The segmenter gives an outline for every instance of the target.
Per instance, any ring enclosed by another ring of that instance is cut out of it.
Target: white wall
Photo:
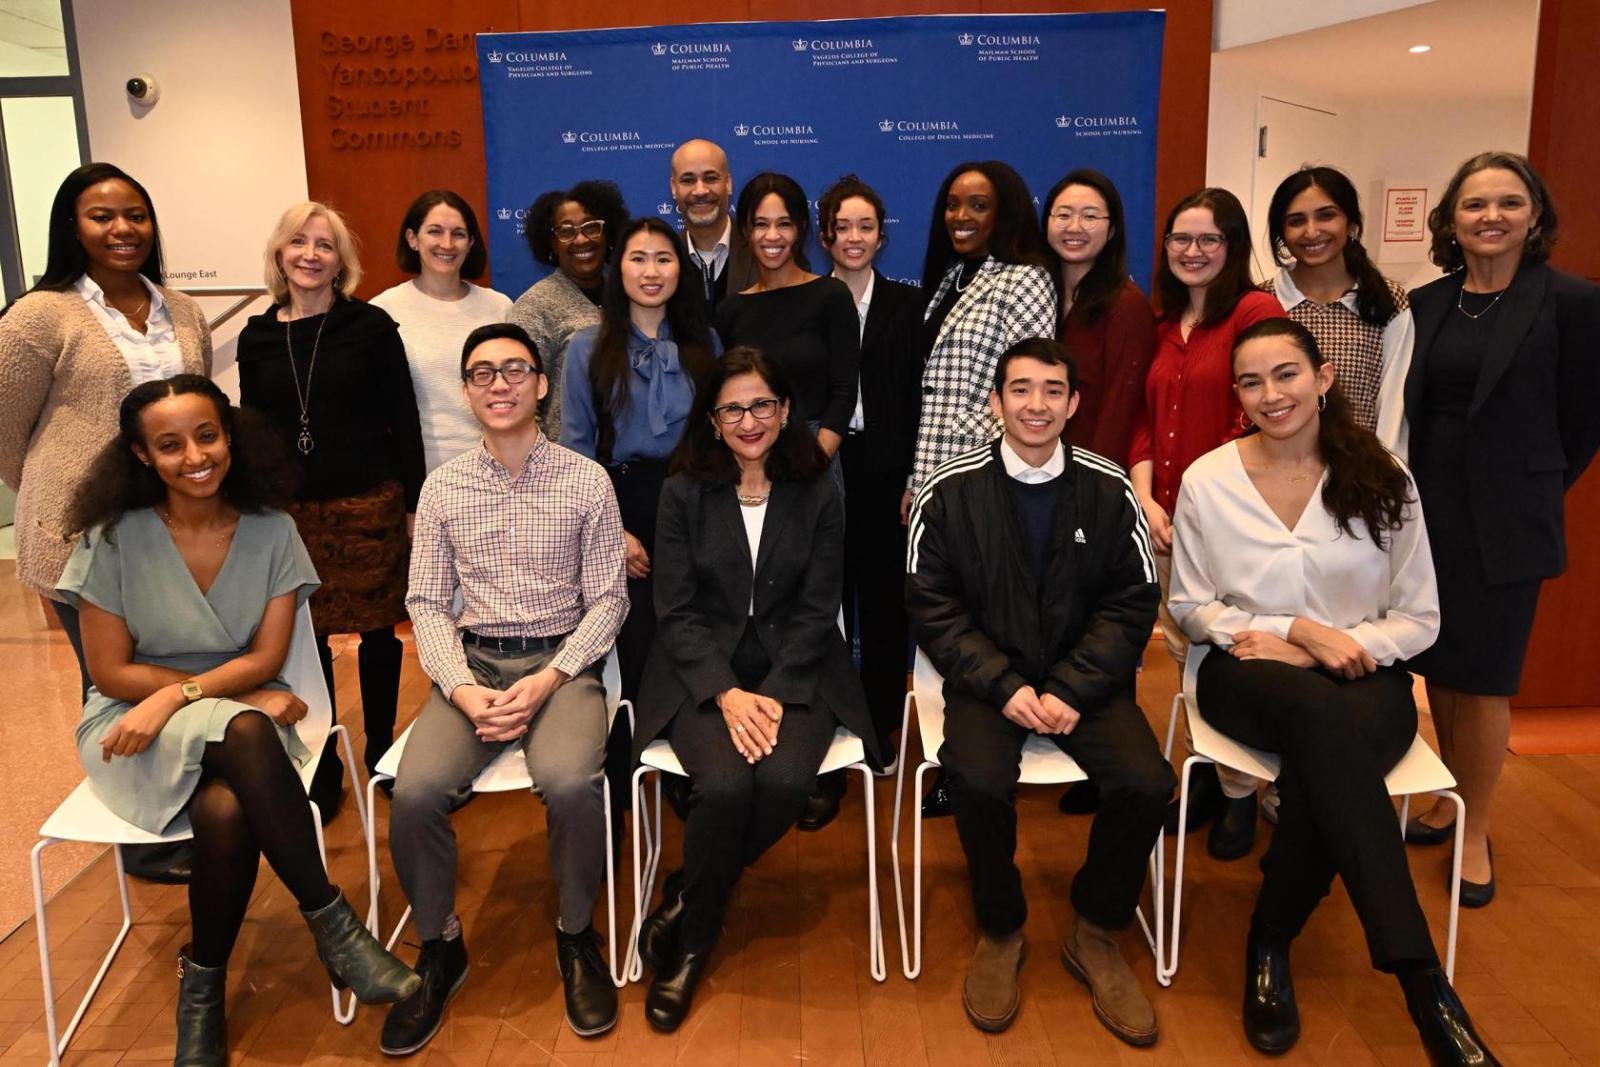
[[[1426,3],[1432,0],[1320,0],[1316,3],[1279,0],[1214,0],[1214,49],[1226,49]]]
[[[282,209],[308,196],[289,0],[167,0],[131,3],[127,0],[73,0],[92,159],[120,165],[149,188],[160,218],[169,283],[179,289],[262,285],[260,251]],[[216,336],[218,379],[227,389],[234,387],[232,341],[246,316],[239,316]],[[162,90],[153,109],[131,105],[123,86],[135,74],[153,74]],[[234,299],[203,299],[208,316],[219,315]]]

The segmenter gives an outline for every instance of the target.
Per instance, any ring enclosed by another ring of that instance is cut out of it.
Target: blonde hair
[[[308,201],[289,208],[280,218],[268,240],[264,255],[264,276],[265,284],[274,302],[281,305],[288,299],[288,283],[278,258],[295,234],[301,231],[313,217],[321,216],[326,219],[333,233],[334,246],[340,260],[340,268],[334,284],[338,291],[346,297],[352,296],[362,276],[356,240],[341,214],[333,208],[321,202]]]

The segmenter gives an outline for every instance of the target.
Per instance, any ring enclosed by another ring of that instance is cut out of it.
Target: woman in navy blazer
[[[734,347],[703,379],[659,501],[654,566],[657,634],[640,689],[635,758],[657,737],[667,737],[692,781],[684,838],[684,867],[667,878],[662,903],[643,925],[638,943],[642,960],[656,973],[646,998],[646,1017],[656,1029],[672,1031],[681,1023],[721,930],[726,902],[741,873],[792,827],[806,805],[820,766],[840,723],[861,737],[874,764],[881,762],[865,699],[837,621],[841,598],[844,518],[837,487],[825,474],[828,459],[792,405],[794,395],[777,364],[750,347]]]
[[[1427,521],[1438,580],[1442,625],[1438,643],[1410,663],[1425,679],[1442,755],[1456,777],[1466,805],[1462,905],[1483,907],[1495,894],[1488,831],[1491,802],[1509,738],[1509,698],[1517,691],[1541,583],[1566,568],[1563,493],[1579,478],[1600,446],[1600,288],[1544,263],[1556,236],[1557,214],[1544,183],[1523,156],[1489,151],[1462,163],[1430,217],[1433,261],[1452,273],[1411,293],[1417,343],[1405,390],[1410,460]],[[1419,844],[1441,843],[1454,835],[1442,805],[1407,826],[1407,840]]]

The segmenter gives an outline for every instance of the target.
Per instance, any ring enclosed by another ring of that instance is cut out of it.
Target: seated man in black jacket
[[[1075,365],[1060,343],[1032,338],[1010,348],[998,362],[991,407],[1004,424],[1003,437],[937,467],[914,499],[909,530],[907,605],[915,638],[945,679],[945,739],[938,756],[948,778],[957,828],[969,865],[980,936],[963,991],[967,1015],[980,1030],[1003,1031],[1019,1011],[1017,978],[1024,952],[1026,905],[1017,868],[1015,799],[1022,747],[1030,732],[1046,735],[1079,763],[1103,798],[1070,896],[1078,917],[1061,955],[1063,966],[1091,989],[1096,1016],[1129,1044],[1148,1045],[1158,1036],[1154,1010],[1121,954],[1116,933],[1130,925],[1175,777],[1135,699],[1135,671],[1153,628],[1159,592],[1147,526],[1126,476],[1112,461],[1062,443],[1061,434],[1077,405]]]

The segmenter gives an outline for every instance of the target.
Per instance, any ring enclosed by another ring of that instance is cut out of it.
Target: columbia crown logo
[[[663,216],[669,216],[674,212],[675,206],[671,201],[662,201],[656,206],[658,213]]]
[[[1087,542],[1083,531],[1080,527],[1075,530],[1074,539],[1077,544],[1086,544]]]
[[[577,142],[577,134],[574,132],[569,130],[561,134],[563,143],[571,144]]]
[[[1069,128],[1071,125],[1071,118],[1062,114],[1055,119],[1055,125],[1059,128]]]
[[[511,209],[504,207],[497,210],[497,216],[500,220],[504,221],[512,219],[513,213]]]
[[[963,46],[969,46],[973,44],[974,38],[971,33],[963,33],[958,36],[958,43]]]
[[[894,124],[893,120],[885,118],[878,123],[878,127],[881,132],[891,132],[894,128]]]
[[[743,123],[739,123],[734,128],[734,133],[738,136],[747,136],[749,132],[749,127]]]
[[[802,52],[807,50],[808,44],[807,40],[803,38],[798,38],[792,42],[792,49],[797,52]]]
[[[504,58],[504,54],[498,50],[493,50],[485,54],[486,58],[490,63],[497,64],[501,63]]]
[[[667,52],[667,46],[663,43],[657,42],[650,47],[654,56],[664,56]]]

